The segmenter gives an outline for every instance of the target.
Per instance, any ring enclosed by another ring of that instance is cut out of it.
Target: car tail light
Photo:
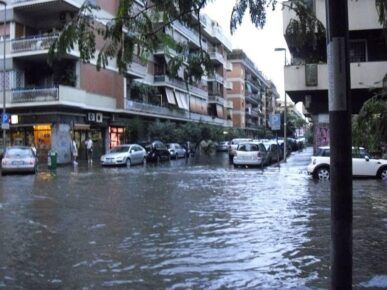
[[[7,165],[8,164],[8,160],[4,159],[3,158],[2,163],[3,165]]]

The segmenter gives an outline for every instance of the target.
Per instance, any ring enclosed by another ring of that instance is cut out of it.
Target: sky
[[[270,7],[267,10],[267,22],[263,29],[256,28],[251,22],[247,12],[243,22],[238,28],[231,37],[231,40],[233,48],[243,49],[247,55],[263,73],[265,77],[272,80],[276,86],[279,93],[283,98],[284,92],[284,74],[283,70],[284,64],[284,52],[275,52],[274,48],[281,47],[287,48],[285,40],[283,36],[283,26],[281,5],[277,5],[276,11],[272,11]],[[230,17],[235,0],[213,0],[213,2],[209,2],[203,11],[206,14],[212,19],[218,22],[226,34],[230,35],[229,29]],[[289,59],[289,54],[287,51],[287,56]]]

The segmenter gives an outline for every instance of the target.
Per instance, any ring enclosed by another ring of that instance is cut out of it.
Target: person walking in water
[[[73,160],[73,164],[76,165],[78,165],[77,159],[78,153],[78,149],[77,144],[74,138],[73,139],[71,145],[71,151]]]
[[[88,162],[92,163],[92,159],[93,147],[93,142],[91,138],[89,136],[88,138],[85,142],[85,144],[87,151],[87,158]]]

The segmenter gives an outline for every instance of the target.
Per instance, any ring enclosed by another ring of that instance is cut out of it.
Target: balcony
[[[375,7],[375,0],[368,0],[356,1],[348,0],[349,30],[363,30],[378,29],[382,29],[382,25],[378,21],[378,16],[377,11]],[[323,24],[326,28],[326,13],[325,0],[315,0],[315,7],[316,16]],[[284,34],[289,23],[291,19],[295,19],[296,17],[295,12],[288,8],[283,9],[283,30]],[[288,2],[283,3],[290,3],[290,1],[286,1]]]
[[[199,122],[199,121],[212,124],[223,125],[225,120],[218,118],[213,118],[207,115],[203,115],[186,111],[181,109],[172,109],[165,107],[157,106],[146,103],[135,102],[127,99],[126,106],[126,110],[141,113],[146,115],[157,116],[163,116],[167,118],[171,118],[186,120],[190,120],[194,121]]]
[[[259,95],[253,94],[249,94],[245,96],[246,102],[247,103],[251,103],[257,105],[261,103],[261,101]]]
[[[132,62],[127,66],[127,69],[126,74],[135,78],[144,78],[147,72],[147,63],[142,63],[142,62],[137,56],[133,56]]]
[[[15,7],[19,7],[27,5],[30,6],[35,4],[37,5],[41,5],[46,3],[49,4],[55,3],[56,4],[63,5],[62,2],[64,2],[68,4],[69,5],[76,5],[76,7],[80,7],[84,2],[84,0],[71,0],[73,1],[67,0],[63,0],[65,1],[59,0],[10,0],[9,3]]]
[[[11,53],[22,53],[27,52],[44,51],[48,51],[48,50],[53,43],[60,36],[56,35],[51,35],[49,36],[38,36],[30,38],[20,39],[16,39],[11,41]]]
[[[162,86],[169,86],[175,88],[179,88],[185,91],[187,91],[187,87],[185,82],[174,78],[172,78],[166,75],[155,75],[154,77],[154,81],[155,85]],[[201,97],[202,98],[207,98],[208,94],[209,93],[205,90],[191,85],[188,85],[188,87],[189,93],[197,95]]]
[[[209,52],[210,58],[210,59],[219,64],[223,65],[227,64],[226,63],[225,59],[222,54],[216,51],[211,51],[213,52]]]
[[[90,107],[96,108],[103,111],[116,109],[116,101],[114,98],[93,94],[76,88],[60,85],[59,87],[28,89],[15,89],[9,92],[8,105],[10,107],[36,106],[53,105],[61,105],[85,108]]]
[[[224,80],[224,77],[219,74],[215,73],[215,74],[208,76],[207,81],[212,82],[218,82],[222,84],[223,84]]]
[[[213,104],[218,104],[223,106],[224,104],[224,98],[219,96],[213,95],[209,95],[208,98],[208,103]]]
[[[190,28],[177,21],[174,21],[173,23],[173,27],[183,35],[188,38],[190,42],[194,43],[197,47],[200,47],[200,40],[199,35],[197,32]]]
[[[317,67],[316,75],[312,77],[310,76],[306,76],[305,69],[305,65],[285,66],[285,85],[286,91],[307,91],[328,90],[328,68],[327,64],[318,64]],[[380,62],[370,62],[352,63],[350,64],[351,78],[351,89],[382,88],[382,80],[386,73],[387,61],[382,61]],[[310,82],[307,87],[306,79],[313,79],[315,84],[311,87]]]

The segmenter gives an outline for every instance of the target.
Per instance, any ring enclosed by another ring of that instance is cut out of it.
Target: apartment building
[[[272,97],[276,95],[274,89],[270,95],[269,92],[269,88],[274,88],[272,83],[268,82],[243,50],[235,49],[227,56],[232,66],[232,70],[226,73],[228,81],[232,83],[232,89],[228,91],[227,99],[233,103],[233,110],[232,114],[233,126],[244,129],[250,134],[253,135],[258,131],[266,126],[270,109],[273,109]]]
[[[387,43],[382,25],[378,21],[379,17],[375,5],[375,0],[348,1],[349,29],[349,48],[351,80],[351,96],[353,113],[357,113],[364,102],[376,92],[382,89],[383,81],[387,74]],[[305,107],[312,116],[314,127],[314,143],[315,147],[329,144],[328,86],[328,67],[325,60],[315,61],[305,61],[306,55],[299,55],[299,47],[289,47],[292,57],[292,63],[285,67],[285,90],[294,102],[303,102]],[[308,5],[326,28],[326,12],[324,0],[309,0]],[[283,26],[285,37],[288,25],[292,19],[298,19],[292,10],[285,8],[283,14]]]
[[[210,52],[216,65],[216,74],[194,84],[187,85],[182,79],[181,71],[176,78],[168,74],[166,63],[168,55],[163,47],[146,61],[134,58],[125,75],[120,75],[113,61],[104,69],[97,71],[95,62],[86,64],[81,61],[79,52],[76,47],[51,66],[47,64],[48,49],[66,22],[78,12],[84,0],[9,0],[7,7],[6,72],[1,74],[0,82],[2,87],[2,77],[6,79],[6,102],[7,112],[16,116],[7,133],[7,144],[33,145],[37,147],[38,157],[45,161],[48,150],[52,149],[58,152],[58,163],[67,163],[71,160],[70,144],[73,137],[80,146],[80,157],[84,155],[84,140],[90,135],[94,142],[94,156],[98,157],[111,147],[119,144],[124,133],[124,128],[131,122],[132,118],[138,116],[147,120],[172,120],[177,122],[200,121],[225,126],[232,126],[227,120],[230,109],[224,101],[224,79],[228,53],[231,49],[230,41],[223,35],[216,23],[206,18],[207,23],[201,22],[205,27],[202,37],[202,46]],[[197,50],[200,45],[198,32],[176,21],[168,31],[175,39],[189,44],[191,51]],[[97,12],[100,19],[109,19],[115,15],[119,0],[95,0],[102,9]],[[97,38],[97,49],[102,48],[103,42]],[[211,98],[209,94],[209,87],[220,89],[211,91]],[[135,1],[140,10],[142,1]]]

